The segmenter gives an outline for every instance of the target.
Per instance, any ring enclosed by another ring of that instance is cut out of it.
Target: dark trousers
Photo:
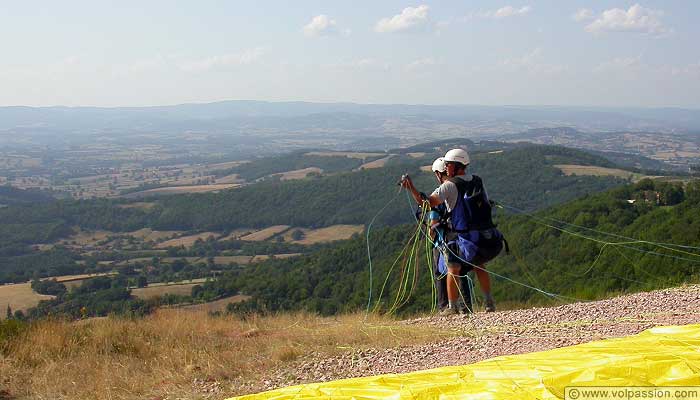
[[[433,249],[433,258],[434,262],[433,269],[434,279],[437,295],[437,306],[439,310],[441,310],[448,307],[449,303],[447,292],[447,275],[439,273],[439,261],[440,253],[439,249]],[[471,297],[471,290],[469,285],[469,281],[466,275],[471,269],[463,267],[459,275],[463,277],[458,278],[460,293],[463,298],[465,306],[469,309],[470,312],[473,312]]]

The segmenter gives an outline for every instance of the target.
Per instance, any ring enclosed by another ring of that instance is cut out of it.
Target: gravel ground
[[[346,353],[332,358],[324,358],[320,355],[310,354],[279,370],[275,371],[255,382],[248,382],[234,389],[238,394],[253,393],[297,384],[392,373],[401,373],[453,365],[463,365],[499,356],[535,352],[584,343],[595,340],[632,335],[655,326],[700,323],[700,284],[684,287],[627,295],[600,301],[569,304],[555,307],[537,308],[487,313],[479,312],[473,315],[433,316],[405,321],[408,325],[425,325],[452,331],[452,338],[440,340],[425,345],[384,349],[370,349]]]

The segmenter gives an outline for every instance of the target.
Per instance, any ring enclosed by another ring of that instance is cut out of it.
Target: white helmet
[[[438,172],[442,173],[446,172],[447,168],[444,159],[441,157],[435,160],[432,165],[432,171],[434,172]]]
[[[455,162],[460,163],[466,166],[470,164],[470,159],[468,154],[466,150],[460,149],[452,149],[447,152],[443,158],[445,162]]]

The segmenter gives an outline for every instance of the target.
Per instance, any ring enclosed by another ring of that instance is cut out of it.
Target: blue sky
[[[343,101],[367,103],[630,106],[674,106],[700,108],[700,2],[545,1],[506,2],[490,1],[275,1],[38,1],[0,2],[0,105],[65,105],[132,106],[216,101],[225,99]]]

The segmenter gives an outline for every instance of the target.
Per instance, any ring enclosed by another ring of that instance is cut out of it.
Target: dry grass
[[[419,158],[423,157],[428,153],[422,152],[414,152],[410,153],[407,153],[408,156],[412,158]]]
[[[371,157],[377,157],[385,155],[385,153],[372,153],[350,152],[309,152],[304,155],[310,156],[314,156],[337,157],[343,157],[361,159],[365,159]]]
[[[193,245],[198,239],[205,240],[211,237],[218,238],[221,234],[214,232],[204,232],[198,234],[186,236],[181,237],[165,241],[154,247],[163,249],[162,248],[182,246],[189,247]]]
[[[88,274],[66,275],[48,278],[49,279],[54,279],[58,282],[62,282],[63,283],[71,281],[78,281],[101,276],[107,276],[116,275],[116,272],[110,272],[106,273]]]
[[[274,236],[283,232],[291,227],[287,225],[275,225],[241,237],[240,236],[240,240],[249,241],[262,241],[267,240]]]
[[[363,232],[364,228],[364,225],[334,225],[328,227],[316,229],[298,228],[291,229],[284,234],[285,241],[290,242],[308,245],[318,243],[349,239],[354,234]],[[304,232],[304,239],[296,241],[292,239],[292,233],[297,230]]]
[[[376,317],[365,321],[361,314],[327,318],[302,313],[265,317],[253,316],[244,320],[232,317],[212,317],[205,313],[168,309],[142,319],[97,319],[78,322],[44,321],[33,324],[26,332],[9,343],[8,350],[0,356],[0,392],[5,391],[7,397],[42,399],[180,399],[225,398],[250,391],[251,383],[279,367],[292,364],[302,356],[310,354],[333,355],[353,349],[394,347],[435,341],[439,337],[432,328],[402,325],[390,319]],[[204,393],[199,382],[214,382],[220,390],[215,394]]]
[[[144,241],[155,241],[165,239],[169,239],[181,235],[183,231],[155,231],[149,228],[142,228],[142,229],[128,233],[128,235],[140,239]]]
[[[287,254],[283,254],[261,255],[257,255],[252,258],[251,263],[255,263],[265,261],[270,259],[274,257],[274,258],[279,259],[284,259],[299,256],[303,253],[285,253]]]
[[[244,179],[240,178],[239,174],[232,174],[216,179],[216,183],[219,184],[229,184],[240,183],[244,182]]]
[[[99,242],[104,240],[111,236],[117,234],[113,232],[100,230],[96,231],[84,231],[76,227],[75,232],[77,233],[67,238],[58,242],[67,244],[75,242],[77,246],[78,245],[83,246],[91,245],[95,245]]]
[[[237,240],[243,236],[245,236],[251,233],[256,231],[256,229],[248,228],[239,228],[234,230],[233,230],[226,236],[219,239],[220,241],[233,240]]]
[[[0,285],[0,319],[5,318],[5,312],[9,304],[13,312],[19,310],[25,311],[37,305],[40,300],[50,299],[54,296],[36,294],[31,288],[30,282],[18,284]]]
[[[194,312],[210,312],[225,311],[228,304],[233,303],[237,303],[242,302],[251,298],[251,296],[243,295],[236,295],[228,297],[206,303],[189,305],[178,307],[178,309],[183,310]]]
[[[626,179],[631,177],[634,182],[636,182],[648,176],[619,169],[594,166],[572,165],[565,164],[563,165],[553,165],[562,171],[566,176],[577,175],[581,176],[585,175],[596,176],[613,176]]]
[[[383,158],[366,163],[361,165],[358,169],[362,170],[363,169],[373,169],[380,168],[384,167],[388,160],[392,158],[395,155],[390,155]]]
[[[239,256],[218,256],[214,257],[214,263],[218,265],[227,265],[233,263],[241,265],[245,265],[250,264],[251,260],[252,260],[253,256],[245,255]]]
[[[200,257],[163,257],[160,262],[167,263],[172,263],[182,259],[189,263],[206,262],[206,258]],[[149,262],[153,259],[149,257],[144,260],[140,259],[132,259],[128,261],[133,262],[141,260],[144,261]]]
[[[145,195],[155,195],[162,194],[166,195],[171,194],[194,193],[200,193],[224,190],[235,188],[241,186],[240,184],[212,184],[208,185],[198,185],[174,186],[151,189],[127,194],[120,197],[133,198],[141,197]]]
[[[232,168],[250,162],[248,161],[233,161],[229,162],[226,162],[214,164],[210,164],[206,166],[208,170],[218,170]]]
[[[166,294],[190,296],[192,292],[192,288],[200,283],[186,283],[184,284],[155,285],[142,288],[135,288],[131,290],[132,295],[141,299],[149,299],[165,295]]]
[[[273,174],[279,176],[281,180],[297,180],[306,178],[309,173],[315,173],[319,174],[323,172],[321,168],[315,167],[309,167],[307,168],[289,171],[279,174]]]

